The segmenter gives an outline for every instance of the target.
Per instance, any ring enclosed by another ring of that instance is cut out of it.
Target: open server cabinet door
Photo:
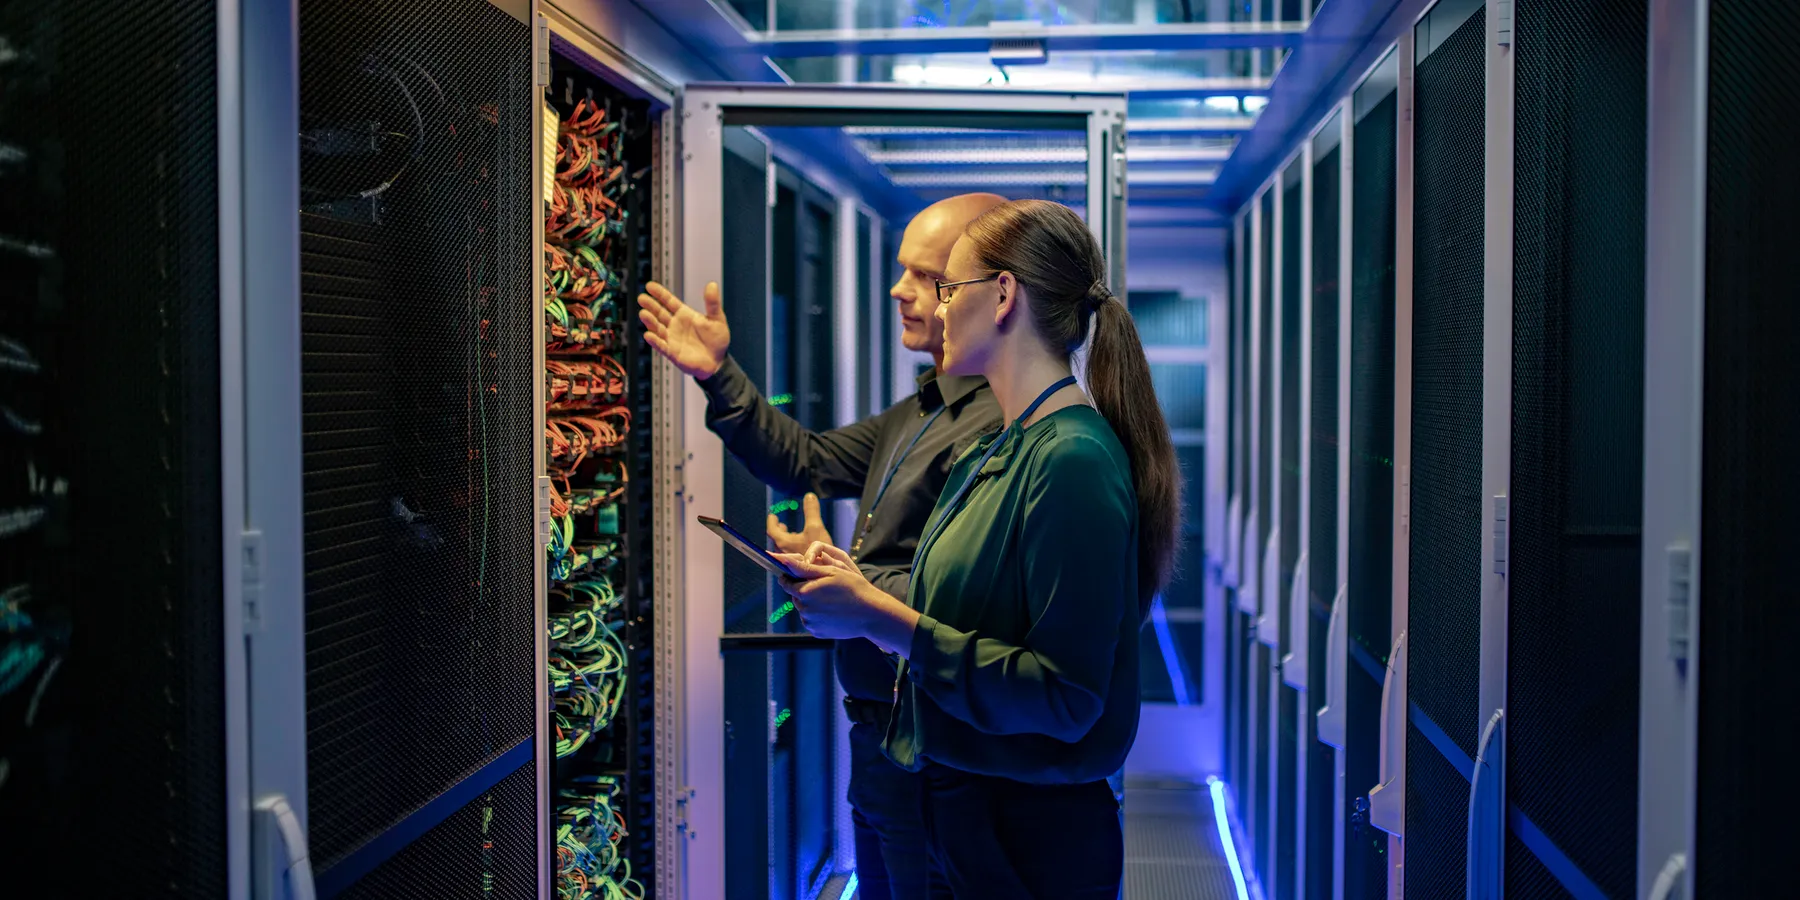
[[[694,517],[721,514],[741,527],[760,527],[769,499],[762,485],[745,476],[705,427],[705,397],[690,381],[682,402],[682,470],[678,488],[683,602],[677,753],[673,769],[682,797],[666,823],[684,837],[678,882],[658,885],[667,897],[731,897],[800,897],[832,876],[833,860],[848,857],[849,833],[834,834],[835,809],[844,802],[833,771],[835,753],[818,735],[834,732],[838,711],[828,643],[811,640],[791,617],[781,615],[779,596],[759,570],[735,572],[739,562]],[[1113,289],[1123,294],[1125,98],[1121,95],[1056,93],[999,95],[982,90],[902,90],[864,87],[698,84],[686,86],[682,99],[682,256],[678,292],[696,302],[707,281],[724,283],[735,343],[764,363],[764,392],[777,400],[775,380],[791,381],[791,411],[800,419],[833,406],[827,388],[808,380],[804,370],[828,371],[807,335],[835,329],[781,314],[782,303],[799,304],[830,282],[831,255],[807,249],[834,232],[835,212],[783,166],[772,166],[756,129],[835,136],[839,126],[895,125],[1065,132],[1084,136],[1087,219],[1107,253]]]
[[[497,898],[539,898],[547,871],[542,804],[543,630],[535,461],[542,440],[537,345],[541,306],[534,294],[534,53],[530,22],[485,0],[429,4],[299,0],[298,227],[302,507],[304,511],[306,827],[319,896],[384,898],[471,893]]]

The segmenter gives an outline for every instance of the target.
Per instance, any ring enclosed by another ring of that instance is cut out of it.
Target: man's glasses
[[[996,280],[999,276],[999,272],[984,277],[948,283],[935,283],[937,299],[940,304],[947,303],[950,299],[945,292],[946,288],[950,288]]]

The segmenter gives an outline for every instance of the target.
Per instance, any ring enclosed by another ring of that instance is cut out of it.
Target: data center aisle
[[[1213,797],[1206,786],[1181,782],[1131,778],[1126,783],[1124,804],[1125,826],[1125,883],[1123,900],[1234,900],[1239,896],[1221,838]]]

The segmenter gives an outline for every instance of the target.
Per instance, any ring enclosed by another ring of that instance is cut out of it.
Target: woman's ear
[[[1015,278],[1008,272],[1003,272],[996,278],[997,300],[995,311],[995,324],[997,328],[1004,329],[1008,318],[1020,306],[1019,286]]]

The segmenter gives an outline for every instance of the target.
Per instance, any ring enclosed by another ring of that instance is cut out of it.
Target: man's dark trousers
[[[858,871],[858,896],[864,900],[919,900],[926,896],[929,865],[920,811],[921,777],[901,769],[885,756],[881,749],[886,725],[852,719],[850,753],[853,772],[850,794]],[[853,704],[864,717],[885,704]]]

